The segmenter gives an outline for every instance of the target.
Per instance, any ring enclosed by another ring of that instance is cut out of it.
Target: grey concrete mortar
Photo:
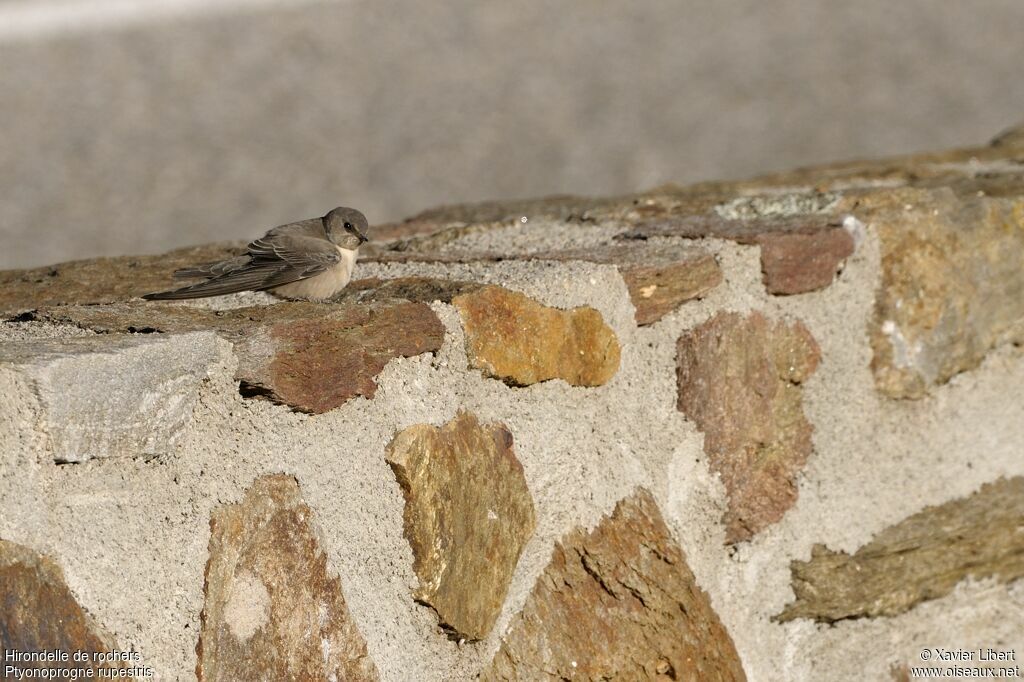
[[[736,645],[751,682],[885,679],[892,662],[912,662],[915,647],[985,645],[1024,648],[1024,588],[983,583],[962,585],[953,594],[895,617],[817,626],[801,620],[778,626],[768,619],[790,600],[788,561],[807,557],[814,542],[851,551],[885,527],[924,507],[968,494],[999,475],[1024,474],[1024,405],[1012,399],[1024,379],[1024,350],[999,348],[980,366],[917,402],[884,401],[874,390],[865,325],[879,278],[878,243],[869,225],[868,236],[836,282],[822,292],[774,298],[763,291],[757,248],[706,239],[722,264],[726,281],[702,300],[689,303],[650,327],[636,328],[624,283],[613,267],[580,263],[360,264],[356,276],[434,274],[500,283],[559,307],[590,305],[598,309],[622,342],[622,366],[611,382],[599,388],[576,388],[558,380],[518,389],[467,370],[463,334],[454,307],[433,303],[448,332],[439,353],[392,361],[381,374],[375,399],[358,398],[336,410],[314,417],[237,394],[232,356],[220,353],[200,391],[192,422],[168,454],[153,460],[99,460],[63,467],[32,458],[31,425],[31,405],[2,405],[0,439],[6,461],[0,471],[0,536],[51,553],[64,566],[71,589],[84,606],[167,680],[192,679],[211,510],[238,500],[257,475],[282,471],[296,475],[320,531],[331,569],[339,573],[350,609],[384,680],[467,680],[486,663],[550,557],[553,544],[577,524],[590,528],[637,484],[650,487]],[[402,496],[382,453],[397,430],[416,423],[442,424],[461,408],[509,426],[536,506],[537,528],[519,563],[493,634],[479,643],[453,643],[441,632],[431,611],[412,602],[412,554],[402,535]],[[780,522],[731,552],[723,546],[723,487],[708,468],[699,431],[675,409],[675,342],[679,334],[724,309],[802,319],[822,347],[822,364],[804,387],[804,407],[813,425],[815,451],[799,481],[800,499]],[[225,305],[268,300],[260,294],[216,302]],[[0,369],[0,390],[17,380]],[[490,238],[476,236],[473,246],[486,247]],[[607,238],[601,231],[572,240]],[[542,240],[544,225],[529,226]],[[13,332],[0,326],[0,341]]]

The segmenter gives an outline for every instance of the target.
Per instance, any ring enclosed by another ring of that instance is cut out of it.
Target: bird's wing
[[[247,255],[242,255],[237,257],[225,260],[202,264],[186,268],[179,269],[174,272],[174,278],[196,278],[201,277],[210,278],[219,276],[242,268],[251,262],[251,258]]]
[[[340,261],[340,255],[335,245],[325,238],[290,232],[275,232],[276,228],[262,237],[250,242],[247,248],[249,256],[253,262],[275,261],[298,268],[314,268],[320,271]]]
[[[176,270],[174,274],[174,278],[196,278],[200,277],[213,278],[241,269],[251,263],[252,257],[247,254],[230,259],[202,264]],[[326,239],[326,234],[321,217],[278,226],[270,230],[261,238],[250,243],[249,247],[269,240],[273,241],[290,236],[299,236]]]
[[[149,300],[173,300],[208,297],[251,290],[265,290],[314,276],[337,264],[341,258],[339,251],[331,242],[300,230],[283,230],[275,228],[265,235],[249,244],[247,256],[222,262],[221,274],[216,274],[206,281],[172,291],[146,295]],[[211,266],[209,270],[213,275],[215,268]],[[248,259],[243,264],[241,258]]]

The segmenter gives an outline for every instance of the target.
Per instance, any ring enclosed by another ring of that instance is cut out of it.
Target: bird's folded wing
[[[250,256],[246,255],[242,255],[231,259],[202,264],[186,268],[178,269],[173,273],[175,278],[194,278],[203,277],[210,278],[219,276],[242,268],[251,262]]]
[[[267,249],[266,244],[280,244],[286,246],[285,240],[290,237],[305,237],[317,239],[326,243],[326,235],[321,218],[316,218],[278,226],[269,230],[265,236],[250,243],[249,247],[269,254],[271,258],[275,257],[272,249]],[[218,277],[233,271],[239,270],[251,263],[252,257],[248,254],[225,260],[207,263],[180,269],[174,272],[174,278],[195,278],[202,277],[209,278]]]
[[[270,262],[278,262],[299,270],[311,270],[313,275],[338,263],[341,257],[337,247],[328,240],[310,236],[272,232],[251,242],[247,248],[253,263]]]
[[[149,295],[145,297],[154,300],[168,300],[197,298],[235,293],[243,291],[270,289],[314,276],[340,262],[341,255],[332,243],[320,238],[272,232],[248,244],[249,255],[220,263],[194,268],[197,272],[201,269],[214,275],[206,281],[172,291]]]

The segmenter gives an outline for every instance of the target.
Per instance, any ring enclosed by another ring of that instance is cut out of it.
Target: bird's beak
[[[363,233],[359,232],[357,232],[357,236],[359,237],[360,243],[361,244],[369,241],[369,240]]]

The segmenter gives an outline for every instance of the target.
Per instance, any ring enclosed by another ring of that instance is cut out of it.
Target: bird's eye
[[[348,231],[352,231],[354,230],[354,226],[349,222],[345,222],[343,228]]]

